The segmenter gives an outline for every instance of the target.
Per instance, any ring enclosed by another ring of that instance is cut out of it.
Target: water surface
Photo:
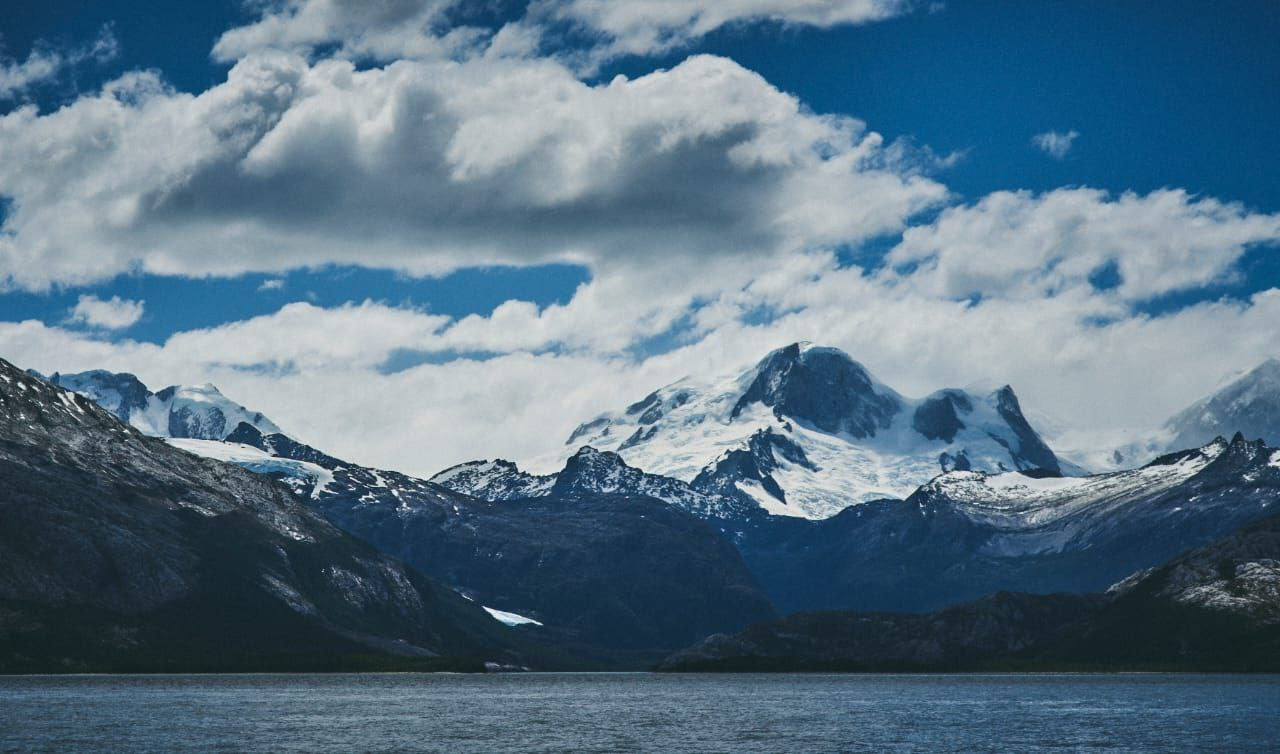
[[[166,751],[185,750],[330,752],[375,751],[887,751],[1169,751],[1173,750],[1262,751],[1280,748],[1280,676],[1136,675],[682,675],[610,674],[444,675],[317,675],[0,677],[0,750],[58,750]]]

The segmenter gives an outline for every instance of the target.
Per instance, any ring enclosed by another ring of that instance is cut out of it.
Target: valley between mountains
[[[772,351],[746,370],[679,381],[580,424],[558,452],[520,462],[490,458],[463,463],[423,479],[338,459],[273,423],[269,407],[245,408],[210,385],[152,390],[132,375],[99,371],[43,376],[0,363],[0,672],[105,670],[447,668],[575,668],[694,670],[1081,668],[1280,670],[1280,449],[1280,379],[1280,363],[1271,361],[1175,416],[1140,443],[1060,456],[1036,429],[1011,386],[979,390],[945,386],[920,399],[903,396],[838,349],[797,343]]]

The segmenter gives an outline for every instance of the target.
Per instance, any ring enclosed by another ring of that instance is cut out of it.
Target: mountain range
[[[1280,670],[1280,516],[1273,515],[1157,567],[1146,569],[1100,593],[1039,595],[1002,592],[926,614],[829,612],[798,613],[776,621],[758,623],[740,633],[714,635],[666,659],[660,667],[667,671],[824,670],[1003,670],[1031,668],[1069,670],[1122,669],[1275,672]]]
[[[243,423],[226,443],[186,441],[188,450],[213,455],[235,449],[235,462],[282,479],[325,518],[483,605],[532,619],[540,625],[533,632],[545,642],[577,648],[594,647],[621,657],[634,656],[651,658],[713,632],[774,616],[773,608],[735,548],[702,519],[635,489],[563,483],[538,496],[490,502],[453,491],[436,483],[385,470],[370,469],[332,458],[282,435],[264,435]]]
[[[1156,565],[1276,510],[1280,495],[1280,452],[1237,435],[1230,441],[1218,439],[1202,448],[1170,454],[1136,470],[1085,477],[1044,477],[1015,472],[989,476],[978,472],[950,472],[922,487],[903,501],[885,500],[852,507],[820,522],[784,518],[751,523],[735,538],[741,553],[779,610],[929,611],[1001,590],[1044,593],[1098,591],[1142,568]]]
[[[962,615],[985,625],[1003,611],[1032,617],[1009,642],[1046,647],[1043,628],[1070,615],[1073,626],[1114,614],[1119,598],[1098,596],[1112,586],[1270,515],[1280,494],[1280,452],[1237,433],[1224,434],[1129,469],[1093,475],[1059,458],[1029,422],[1010,386],[991,391],[941,390],[919,400],[901,396],[839,350],[795,343],[772,352],[747,371],[706,382],[680,380],[622,409],[585,422],[570,436],[564,453],[534,461],[535,474],[505,459],[465,462],[425,479],[351,464],[286,435],[264,415],[232,402],[210,385],[152,392],[132,375],[91,372],[49,378],[99,403],[116,421],[114,432],[217,467],[238,466],[322,524],[352,535],[449,600],[452,622],[482,620],[481,644],[418,646],[436,654],[458,651],[491,655],[503,662],[578,662],[597,667],[640,667],[711,635],[732,636],[739,630],[792,632],[789,614],[837,616],[817,619],[821,634],[868,614],[899,616],[886,621],[920,637]],[[1280,402],[1280,382],[1267,364],[1169,421],[1188,433],[1227,429],[1247,415],[1260,435],[1275,437],[1264,407]],[[69,396],[50,385],[42,400],[51,405]],[[982,656],[1003,657],[1012,651],[1008,642]],[[879,662],[855,652],[839,662]],[[269,570],[266,564],[246,560],[243,568]],[[951,663],[945,651],[927,662]],[[1246,592],[1266,594],[1256,579]]]

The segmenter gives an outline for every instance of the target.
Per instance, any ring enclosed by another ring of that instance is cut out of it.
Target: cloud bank
[[[668,69],[598,82],[582,75],[582,60],[670,51],[726,25],[762,22],[818,26],[869,22],[909,10],[888,2],[538,2],[526,16],[497,30],[449,22],[459,7],[446,1],[386,0],[370,6],[335,0],[298,0],[267,4],[258,20],[222,35],[212,55],[233,64],[225,81],[195,95],[174,91],[157,73],[131,72],[51,113],[23,106],[0,118],[0,191],[9,206],[0,233],[0,289],[40,292],[108,280],[122,274],[226,276],[345,264],[427,275],[477,265],[571,262],[589,268],[591,277],[562,305],[510,300],[490,312],[458,318],[372,299],[327,308],[296,300],[267,315],[176,333],[157,344],[111,335],[139,321],[144,303],[83,296],[65,325],[0,321],[0,355],[45,372],[103,368],[135,372],[151,385],[213,381],[301,438],[352,460],[425,474],[473,456],[526,458],[553,450],[578,422],[683,376],[744,367],[772,348],[803,338],[843,347],[889,383],[913,395],[990,379],[1014,384],[1028,407],[1101,429],[1154,424],[1212,388],[1223,374],[1280,353],[1280,291],[1151,312],[1152,301],[1233,281],[1243,256],[1280,243],[1280,216],[1173,188],[1142,194],[1069,187],[1040,193],[1010,189],[960,202],[928,151],[888,142],[851,115],[818,113],[731,59],[695,54]],[[565,25],[594,41],[577,55],[546,48]]]
[[[943,200],[947,192],[853,118],[812,114],[757,75],[724,58],[696,56],[669,70],[592,86],[553,60],[476,59],[461,63],[401,61],[365,71],[337,58],[311,63],[296,55],[274,51],[254,54],[236,64],[225,83],[196,96],[174,92],[153,74],[130,74],[54,113],[42,114],[27,106],[0,118],[0,187],[14,201],[0,237],[0,286],[41,290],[53,284],[84,284],[133,270],[168,275],[226,275],[334,263],[393,268],[417,274],[440,273],[468,265],[572,261],[597,269],[634,267],[662,260],[773,254],[776,250],[853,242],[901,229],[910,216]]]

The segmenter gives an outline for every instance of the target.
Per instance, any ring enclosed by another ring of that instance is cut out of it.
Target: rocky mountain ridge
[[[127,669],[198,669],[329,667],[396,667],[395,662],[422,662],[448,655],[521,662],[518,638],[480,609],[417,572],[336,529],[270,478],[180,451],[125,424],[86,398],[25,373],[0,359],[0,548],[0,671]]]
[[[1099,591],[1137,570],[1166,561],[1186,549],[1199,546],[1270,513],[1280,504],[1280,451],[1238,435],[1229,441],[1219,438],[1205,447],[1165,456],[1140,469],[1081,478],[1042,476],[1019,471],[990,476],[976,472],[951,472],[920,488],[904,501],[890,500],[866,503],[819,522],[777,518],[750,522],[734,539],[750,567],[780,610],[929,611],[1004,590],[1042,593]]]
[[[244,423],[228,438],[237,442],[184,441],[188,451],[223,459],[280,479],[329,521],[414,566],[481,605],[536,620],[541,625],[528,631],[540,640],[626,667],[643,658],[649,659],[720,627],[741,626],[773,614],[773,608],[731,544],[699,517],[648,495],[643,486],[627,483],[636,473],[586,451],[538,497],[483,501],[433,482],[344,462],[281,435],[263,435]],[[583,482],[593,472],[607,478],[616,471],[613,484],[594,485]]]

